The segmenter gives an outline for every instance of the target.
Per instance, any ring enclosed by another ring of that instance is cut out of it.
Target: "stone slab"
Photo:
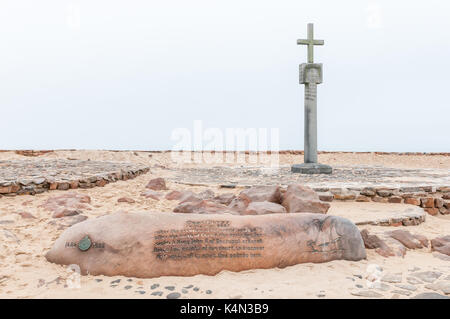
[[[291,172],[293,173],[308,174],[332,174],[332,168],[331,166],[317,163],[304,163],[300,164],[295,164],[291,166]]]
[[[119,275],[149,278],[161,276],[191,276],[199,274],[214,275],[223,270],[236,271],[255,269],[282,268],[300,263],[311,262],[315,263],[341,259],[357,261],[366,258],[365,248],[358,228],[350,221],[344,218],[319,214],[304,213],[300,214],[274,214],[258,216],[212,215],[205,216],[197,214],[185,215],[155,212],[119,212],[76,224],[62,233],[46,256],[48,261],[65,265],[78,264],[83,274],[115,276]],[[85,247],[89,240],[92,247],[83,251],[77,248],[81,241]]]

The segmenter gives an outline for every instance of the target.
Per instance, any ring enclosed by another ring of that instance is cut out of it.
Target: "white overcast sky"
[[[306,38],[306,23],[315,23],[315,38],[325,40],[325,46],[315,47],[315,62],[324,63],[324,82],[318,88],[319,150],[450,152],[450,5],[448,1],[307,0],[190,0],[128,1],[98,0],[0,0],[0,122],[1,128],[0,149],[171,149],[175,142],[171,138],[172,130],[182,127],[192,129],[194,120],[202,120],[204,128],[280,128],[280,149],[303,149],[303,87],[298,84],[298,65],[306,60],[306,47],[296,45],[297,38]]]

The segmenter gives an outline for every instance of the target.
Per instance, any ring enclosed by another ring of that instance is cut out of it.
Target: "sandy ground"
[[[163,277],[147,279],[97,276],[78,276],[65,267],[47,262],[44,256],[63,230],[50,223],[53,219],[50,214],[39,207],[46,199],[64,191],[52,191],[34,196],[0,197],[0,298],[165,298],[168,293],[176,291],[181,293],[181,298],[318,298],[319,292],[326,298],[358,298],[350,293],[358,290],[357,285],[366,288],[367,267],[372,264],[380,265],[385,273],[403,273],[403,283],[410,272],[431,270],[443,272],[450,279],[450,262],[435,258],[428,249],[408,251],[405,257],[382,257],[371,250],[367,250],[368,258],[360,262],[336,261],[320,264],[302,264],[280,269],[253,270],[236,273],[224,271],[215,276],[198,275],[193,277]],[[140,195],[151,178],[164,177],[164,170],[152,170],[152,172],[127,181],[122,181],[87,190],[79,189],[75,191],[91,196],[92,209],[84,213],[91,219],[117,210],[140,211],[144,210],[171,211],[176,205],[176,201],[146,199]],[[410,156],[363,154],[333,154],[320,155],[320,162],[335,165],[379,165],[403,168],[429,168],[450,169],[450,156]],[[59,151],[45,155],[39,158],[68,158],[123,161],[145,163],[151,166],[158,165],[171,166],[170,155],[166,153],[87,151]],[[373,203],[332,203],[330,214],[343,215],[351,219],[374,211],[378,214],[386,214],[397,209],[404,209],[405,205]],[[450,218],[427,216],[427,221],[421,225],[404,228],[414,233],[419,233],[430,238],[450,234]],[[187,189],[198,192],[207,188],[168,183],[169,189]],[[376,291],[386,298],[410,298],[392,292],[396,284],[388,284],[393,287],[388,291]],[[286,155],[281,157],[282,163],[302,162],[299,156]],[[1,152],[0,159],[22,159],[25,157],[9,152]],[[373,232],[386,231],[388,227],[372,226],[360,226]],[[25,211],[34,215],[37,219],[25,219],[18,215],[18,211]],[[124,196],[133,198],[137,203],[118,203],[117,199]],[[422,292],[432,292],[424,285],[418,285],[412,296]],[[239,192],[239,189],[231,190],[213,189],[216,193]],[[156,291],[162,291],[162,296],[151,295]],[[363,204],[370,205],[370,209],[360,209]]]

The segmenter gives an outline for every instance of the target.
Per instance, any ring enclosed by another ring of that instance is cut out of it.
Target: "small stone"
[[[428,208],[433,208],[434,206],[434,198],[432,197],[423,197],[425,198],[420,198],[421,203],[421,207]]]
[[[410,298],[413,299],[450,299],[450,297],[446,296],[436,293],[422,293]]]
[[[409,284],[413,285],[418,284],[422,284],[423,282],[416,278],[412,277],[407,277],[407,279],[406,279]]]
[[[199,288],[198,287],[194,287],[193,290],[195,291],[199,291]]]
[[[403,197],[395,196],[391,196],[393,197],[389,197],[388,200],[389,203],[401,203],[403,199],[401,198]]]
[[[369,290],[362,290],[364,291],[351,292],[352,295],[357,296],[371,298],[380,298],[384,296],[376,292]]]
[[[356,284],[356,287],[359,288],[363,288],[363,286],[359,284]]]
[[[450,283],[445,281],[441,281],[439,282],[425,285],[425,288],[430,289],[436,291],[440,291],[444,293],[445,294],[450,294]]]
[[[334,195],[330,192],[318,192],[319,198],[322,201],[328,202],[332,202],[334,198]]]
[[[320,298],[327,296],[326,295],[325,291],[322,290],[320,291],[315,295]]]
[[[159,287],[161,285],[157,284],[153,284],[153,286],[152,284],[150,288],[153,290]]]
[[[408,296],[411,295],[411,292],[406,290],[393,290],[392,293],[401,294],[399,295],[404,295]]]
[[[121,279],[116,279],[118,280],[111,281],[111,284],[116,284],[120,283]]]
[[[36,217],[30,213],[28,212],[22,211],[18,211],[20,212],[16,212],[16,214],[20,215],[22,218],[27,219],[36,219]]]
[[[355,201],[360,202],[370,202],[371,200],[371,198],[367,196],[363,195],[357,195]]]
[[[132,288],[132,286],[130,285],[128,285],[123,288],[127,290]]]
[[[120,202],[131,203],[129,204],[135,203],[135,200],[131,198],[127,197],[122,197],[118,199],[117,202],[122,203]]]
[[[401,289],[413,291],[417,290],[417,287],[413,285],[409,284],[399,284],[394,286],[396,286],[396,287]]]
[[[211,294],[213,292],[210,290],[206,290],[206,292],[205,290],[206,294]]]
[[[412,198],[413,197],[409,198],[405,198],[403,203],[413,205],[420,206],[420,200],[416,198]]]
[[[167,286],[164,288],[170,291],[173,291],[175,288],[175,286]]]
[[[402,274],[400,273],[398,274],[387,274],[382,277],[381,281],[391,283],[401,283],[402,279]]]
[[[157,178],[150,180],[148,184],[147,183],[146,188],[149,188],[153,190],[167,190],[166,184],[164,178]]]
[[[384,283],[380,282],[374,284],[374,288],[381,291],[387,291],[392,287]]]
[[[169,294],[165,297],[168,299],[178,299],[181,295],[181,294],[177,292],[174,292]]]
[[[429,271],[424,271],[426,272],[411,273],[410,275],[418,278],[425,282],[430,283],[432,283],[442,275],[442,273],[441,272]]]
[[[182,293],[184,294],[188,293],[188,290],[186,289],[182,289]]]
[[[134,291],[137,293],[142,294],[140,295],[147,293],[143,290]]]
[[[102,282],[104,280],[102,279],[95,279],[97,283],[98,282]]]
[[[193,287],[193,285],[191,284],[185,287],[183,288],[189,289]]]
[[[437,208],[424,208],[425,211],[429,214],[433,216],[434,216],[438,215],[439,211],[439,209]]]
[[[162,296],[163,294],[163,292],[161,291],[154,291],[156,292],[152,292],[151,295],[158,296]]]

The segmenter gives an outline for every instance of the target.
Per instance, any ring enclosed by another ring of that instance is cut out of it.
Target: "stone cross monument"
[[[300,84],[305,84],[304,105],[304,164],[292,164],[291,171],[295,173],[312,174],[332,174],[332,168],[327,165],[317,163],[317,84],[322,83],[322,64],[314,63],[313,53],[314,45],[324,45],[324,40],[315,40],[313,36],[313,23],[308,23],[308,35],[307,39],[303,39],[297,40],[297,44],[306,45],[308,46],[308,63],[304,63],[300,65]]]

